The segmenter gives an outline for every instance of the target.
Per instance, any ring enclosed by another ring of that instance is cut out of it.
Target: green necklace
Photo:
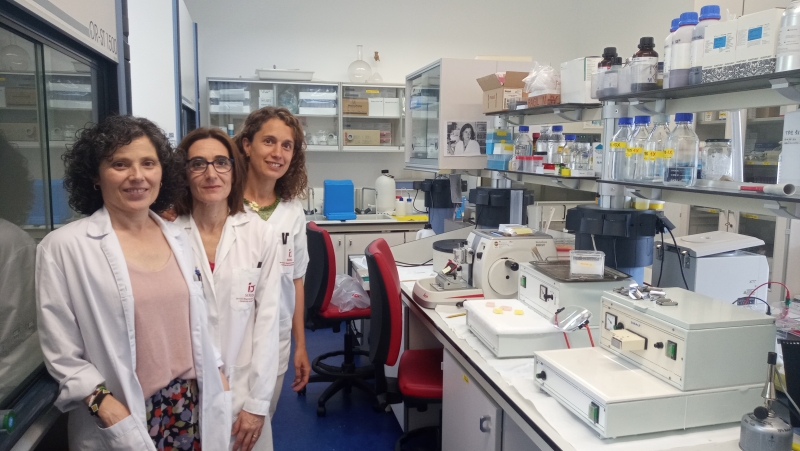
[[[243,199],[245,205],[249,206],[252,209],[264,220],[267,221],[280,203],[280,198],[278,197],[273,203],[267,206],[259,206],[256,202]]]

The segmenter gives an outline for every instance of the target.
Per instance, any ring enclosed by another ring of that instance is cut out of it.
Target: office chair
[[[306,311],[305,327],[313,331],[322,328],[330,328],[336,333],[340,332],[342,323],[345,323],[344,350],[325,353],[315,358],[312,363],[313,374],[309,377],[309,382],[332,382],[324,391],[318,400],[317,416],[326,416],[325,402],[341,390],[349,394],[352,387],[356,387],[375,397],[374,389],[364,381],[375,377],[372,365],[357,367],[355,363],[355,356],[359,355],[368,356],[368,352],[357,349],[354,321],[370,318],[370,308],[358,308],[345,312],[339,312],[338,307],[330,302],[334,290],[336,275],[335,255],[331,239],[327,231],[319,227],[313,221],[306,225],[309,261],[304,284]],[[328,364],[323,361],[338,356],[344,356],[343,363],[338,366]],[[305,394],[305,388],[299,393]]]
[[[405,350],[399,360],[398,375],[396,379],[386,377],[384,373],[384,365],[393,366],[398,360],[403,326],[400,293],[401,288],[396,265],[391,250],[384,239],[380,238],[368,245],[365,253],[369,272],[370,296],[372,315],[370,329],[370,360],[375,368],[376,380],[376,392],[381,406],[403,402],[409,407],[425,411],[429,405],[442,402],[442,389],[443,373],[442,369],[443,349],[421,349]],[[441,448],[440,426],[435,426],[408,431],[399,438],[395,445],[395,451],[400,451],[409,440],[420,435],[432,436],[436,441],[437,449]]]

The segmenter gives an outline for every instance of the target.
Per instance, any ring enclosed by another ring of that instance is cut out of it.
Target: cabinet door
[[[442,451],[501,451],[502,421],[502,410],[495,403],[461,367],[450,353],[445,350],[443,366],[442,445]]]
[[[345,244],[346,234],[330,234],[335,255],[336,259],[336,274],[344,274],[347,269],[347,260],[345,250]]]
[[[376,239],[380,238],[384,238],[389,246],[399,245],[404,243],[404,236],[403,232],[398,232],[394,233],[376,233],[354,234],[346,234],[345,252],[348,256],[352,254],[359,255],[364,254],[367,246]]]

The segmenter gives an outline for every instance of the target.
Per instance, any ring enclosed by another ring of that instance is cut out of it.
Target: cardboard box
[[[734,71],[735,78],[740,78],[773,73],[775,71],[776,55],[778,40],[778,33],[780,29],[780,23],[784,8],[772,8],[746,15],[737,19],[736,58],[736,65]]]
[[[597,73],[597,64],[603,59],[600,57],[584,57],[561,63],[560,69],[561,73],[561,101],[564,103],[599,103],[599,100],[591,99],[591,83],[592,75]]]
[[[380,145],[381,132],[378,130],[357,130],[349,129],[344,131],[344,146],[375,146]]]
[[[0,123],[0,131],[8,141],[39,141],[38,127],[36,123]]]
[[[770,107],[755,108],[755,118],[762,118],[779,117],[781,114],[779,106]]]
[[[376,98],[372,97],[368,98],[369,110],[368,116],[384,116],[384,98]]]
[[[36,92],[36,88],[26,88],[6,87],[6,104],[9,106],[37,106]]]
[[[528,97],[527,104],[528,108],[532,107],[548,105],[557,105],[562,103],[560,94],[543,94],[538,96]]]
[[[736,61],[736,56],[735,52],[738,20],[731,20],[724,22],[717,22],[713,23],[706,28],[702,72],[702,83],[727,80],[734,78],[734,65]]]
[[[384,98],[384,116],[389,117],[400,117],[400,98]]]
[[[342,110],[343,114],[356,115],[368,115],[369,109],[369,100],[365,98],[344,98],[342,101]]]
[[[508,109],[509,101],[523,98],[524,78],[528,76],[527,72],[506,71],[503,82],[496,74],[487,75],[476,80],[483,90],[482,108],[484,113],[503,111]]]

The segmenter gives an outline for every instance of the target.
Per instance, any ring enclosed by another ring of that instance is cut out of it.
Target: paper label
[[[627,143],[625,142],[611,142],[610,145],[611,148],[627,149]]]
[[[705,42],[703,38],[698,38],[692,40],[691,47],[691,54],[690,67],[700,67],[702,66],[705,47]]]
[[[371,94],[378,94],[381,92],[378,90],[368,89],[367,88],[366,93]]]
[[[669,159],[673,158],[675,152],[674,149],[665,149],[664,152],[664,157],[665,159]]]
[[[749,41],[758,40],[762,38],[763,32],[763,27],[759,26],[760,27],[750,28],[747,33],[747,41]]]
[[[721,36],[715,37],[713,40],[713,49],[715,49],[726,48],[727,44],[727,38],[726,34]]]
[[[788,26],[782,27],[779,33],[780,41],[779,39],[777,50],[777,57],[800,54],[800,27],[796,26]]]
[[[657,159],[658,158],[662,159],[666,158],[666,154],[665,151],[661,150],[662,151],[655,151],[655,155]]]
[[[633,59],[630,65],[631,75],[631,82],[635,84],[657,83],[657,75],[658,57],[640,57]]]
[[[644,151],[644,161],[655,161],[657,152],[652,150],[648,150]]]
[[[231,288],[231,309],[239,311],[249,309],[253,307],[255,299],[255,293],[260,269],[254,268],[245,268],[243,269],[235,269],[233,272],[233,284]]]

